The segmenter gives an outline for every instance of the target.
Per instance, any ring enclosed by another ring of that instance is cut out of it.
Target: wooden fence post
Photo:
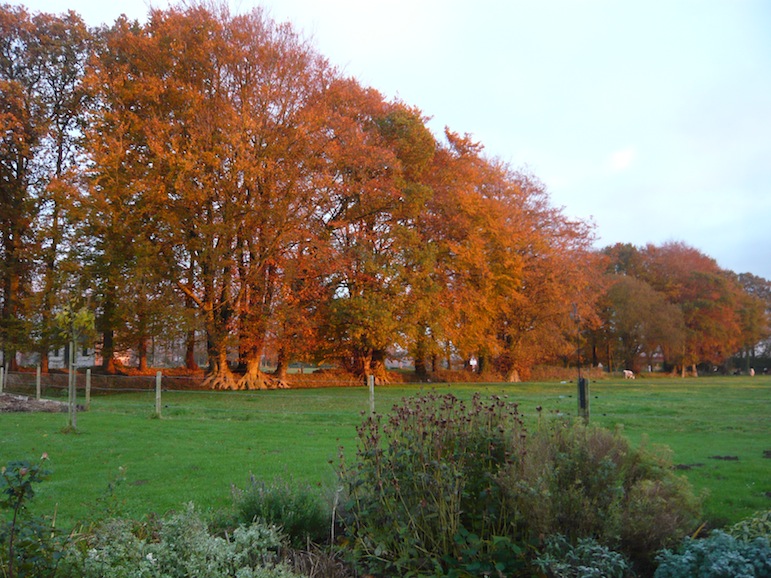
[[[85,397],[85,405],[86,411],[90,410],[91,392],[91,368],[87,368],[86,371]]]
[[[4,378],[5,376],[4,371],[4,367],[0,366],[0,393],[3,393],[4,389]]]
[[[69,368],[68,376],[69,408],[69,428],[74,432],[77,428],[77,403],[76,384],[75,363],[74,352],[76,344],[74,340],[70,343]]]
[[[155,418],[161,418],[161,394],[162,372],[160,371],[156,372],[155,393]]]
[[[375,414],[375,395],[374,391],[375,381],[375,375],[368,375],[367,378],[369,389],[370,414]]]
[[[42,395],[41,386],[41,366],[38,364],[36,368],[36,399],[39,400],[41,399],[41,393]]]

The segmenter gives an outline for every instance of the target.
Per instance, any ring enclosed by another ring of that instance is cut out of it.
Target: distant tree
[[[673,362],[673,355],[678,356],[684,344],[685,330],[682,312],[678,306],[668,302],[665,295],[656,291],[647,283],[628,275],[615,276],[607,293],[609,302],[608,317],[605,321],[616,359],[624,363],[624,367],[639,372],[643,354],[649,363],[655,353],[662,353],[668,361]]]
[[[743,290],[744,294],[739,296],[739,310],[742,333],[741,344],[742,342],[741,352],[744,359],[744,368],[747,372],[754,364],[754,359],[758,353],[762,353],[763,346],[768,344],[769,337],[771,337],[771,282],[761,277],[748,273],[737,274],[736,280]]]
[[[679,306],[683,313],[686,330],[681,369],[683,376],[687,365],[695,372],[698,363],[721,364],[741,347],[742,335],[738,298],[741,289],[732,278],[730,273],[720,269],[714,260],[696,249],[681,243],[668,243],[661,246],[648,245],[642,250],[643,268],[640,278],[665,295],[670,302]]]

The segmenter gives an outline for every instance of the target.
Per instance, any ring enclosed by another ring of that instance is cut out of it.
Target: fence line
[[[154,391],[160,388],[164,391],[178,391],[207,393],[227,390],[212,390],[203,386],[204,376],[194,376],[165,375],[161,372],[151,375],[109,375],[95,374],[88,369],[84,372],[75,373],[75,385],[78,390],[85,391],[88,397],[92,393],[121,393]],[[69,374],[65,372],[41,374],[39,366],[35,371],[7,372],[0,366],[0,392],[30,394],[39,399],[49,392],[59,393],[68,388]],[[291,374],[292,387],[301,388],[353,387],[365,385],[365,381],[347,377],[331,378],[327,380],[312,380],[302,379],[302,374]]]

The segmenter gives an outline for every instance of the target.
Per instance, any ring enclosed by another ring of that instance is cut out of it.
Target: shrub
[[[521,462],[509,466],[500,474],[500,482],[511,509],[517,512],[523,536],[534,539],[538,536],[563,535],[573,544],[582,538],[593,537],[603,544],[621,552],[643,569],[650,570],[656,554],[660,549],[678,544],[695,526],[699,513],[699,504],[685,478],[675,475],[668,453],[662,449],[654,451],[644,446],[635,449],[617,432],[559,421],[538,430],[527,443],[528,451]]]
[[[515,405],[495,397],[485,402],[477,394],[468,406],[453,396],[427,396],[405,399],[384,424],[382,416],[368,417],[358,429],[359,443],[355,464],[341,472],[348,494],[346,521],[354,562],[375,573],[390,574],[465,572],[474,575],[521,572],[546,536],[563,535],[572,545],[585,538],[594,538],[603,546],[619,551],[645,571],[652,571],[656,551],[678,544],[695,526],[700,506],[686,480],[675,475],[667,452],[642,447],[635,450],[620,434],[558,420],[528,436]]]
[[[771,542],[771,509],[763,512],[758,512],[748,519],[740,522],[728,529],[727,533],[736,538],[749,541],[759,537],[764,538]]]
[[[238,524],[246,524],[259,520],[279,526],[294,547],[304,547],[308,541],[320,543],[328,540],[331,521],[331,509],[323,498],[321,492],[308,485],[297,485],[291,481],[275,480],[269,484],[252,478],[248,487],[243,489],[233,488],[233,497],[234,521]]]
[[[203,519],[191,505],[185,510],[161,520],[151,520],[141,523],[130,520],[115,519],[106,521],[68,550],[62,565],[62,576],[89,578],[185,578],[191,576],[204,576],[208,578],[295,578],[295,574],[278,561],[278,553],[282,543],[282,536],[277,528],[261,522],[240,526],[230,535],[221,537],[210,534]]]
[[[31,515],[28,511],[28,505],[35,495],[35,486],[48,478],[51,472],[43,467],[44,463],[49,457],[44,453],[39,462],[19,461],[10,462],[0,470],[0,509],[5,510],[3,518],[0,522],[0,573],[6,578],[37,577],[53,576],[57,568],[64,539],[56,533],[52,523],[44,517]]]
[[[486,403],[477,394],[468,406],[452,395],[440,396],[427,395],[404,400],[402,405],[394,407],[391,417],[384,425],[380,416],[367,418],[358,429],[359,443],[356,463],[341,472],[348,494],[346,523],[354,560],[376,573],[403,575],[413,572],[441,572],[460,565],[473,552],[474,560],[486,560],[494,566],[502,561],[495,558],[501,544],[495,537],[509,536],[515,521],[506,510],[495,476],[506,463],[522,459],[524,430],[516,405],[495,397]],[[505,554],[510,563],[512,548],[506,548]]]
[[[741,540],[721,531],[715,531],[706,539],[686,539],[683,548],[677,554],[666,549],[659,557],[659,565],[654,574],[654,578],[680,578],[688,576],[697,576],[701,578],[771,578],[771,548],[767,539],[758,537],[751,541]]]
[[[622,554],[615,552],[600,544],[592,538],[579,539],[576,546],[571,545],[564,536],[555,536],[548,539],[544,549],[534,562],[534,566],[544,573],[554,578],[624,578],[632,574],[629,563]]]

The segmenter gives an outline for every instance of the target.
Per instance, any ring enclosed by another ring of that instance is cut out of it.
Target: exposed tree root
[[[224,371],[220,370],[207,376],[204,380],[202,385],[207,388],[221,390],[233,390],[238,389],[238,385],[235,380],[234,375],[229,371]]]
[[[256,364],[252,365],[248,364],[246,373],[238,380],[238,389],[256,390],[275,389],[288,389],[289,385],[287,380],[278,376],[273,376],[262,372]]]
[[[511,369],[508,373],[507,371],[506,380],[509,383],[520,383],[521,381],[520,375],[518,370],[516,369]]]

